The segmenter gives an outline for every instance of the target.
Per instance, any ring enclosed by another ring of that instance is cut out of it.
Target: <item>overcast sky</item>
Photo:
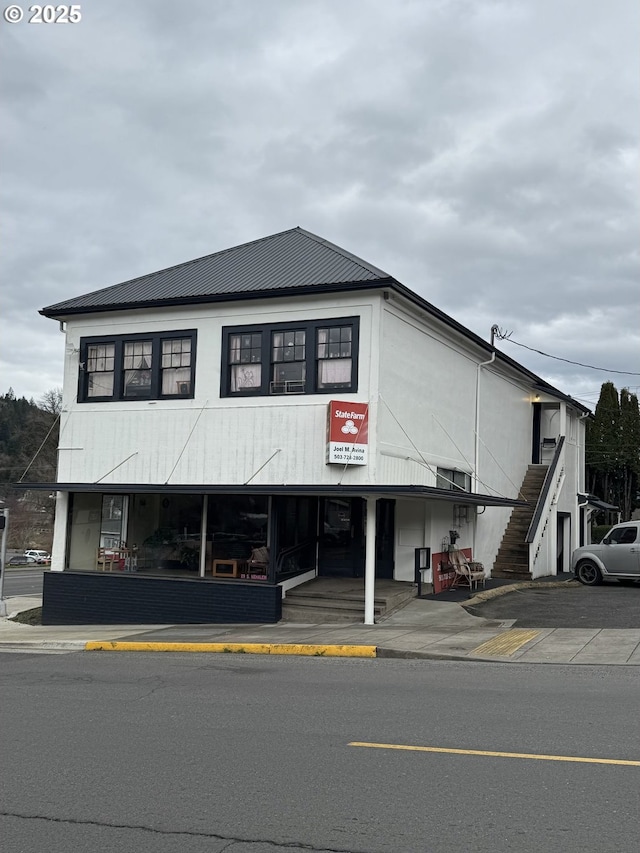
[[[21,23],[1,22],[1,248],[0,391],[36,399],[62,383],[63,337],[56,323],[37,314],[46,305],[299,225],[377,265],[487,340],[495,323],[517,342],[557,357],[608,369],[597,371],[544,357],[504,340],[497,347],[586,405],[594,405],[604,380],[637,391],[640,385],[639,210],[640,4],[631,0],[166,0],[91,0],[80,4],[82,19],[78,24],[28,24],[28,5]]]

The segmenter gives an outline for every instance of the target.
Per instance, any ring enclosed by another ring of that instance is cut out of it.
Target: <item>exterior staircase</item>
[[[536,464],[529,466],[521,487],[519,496],[528,502],[526,506],[519,506],[514,508],[500,545],[492,571],[492,578],[510,578],[515,581],[531,579],[529,563],[529,546],[525,538],[533,517],[537,501],[549,466]]]
[[[362,578],[316,578],[288,591],[282,605],[282,621],[310,624],[359,623],[364,622],[364,583]],[[377,579],[375,584],[374,615],[376,623],[405,605],[416,596],[416,586],[412,583]]]

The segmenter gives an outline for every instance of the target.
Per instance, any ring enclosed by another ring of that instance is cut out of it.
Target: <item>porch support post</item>
[[[208,496],[206,493],[203,498],[200,538],[200,556],[199,574],[201,578],[204,578],[206,570],[207,532],[208,506]]]
[[[365,605],[364,624],[371,625],[375,624],[374,615],[375,585],[375,563],[376,523],[376,516],[377,498],[370,496],[366,498],[366,532],[365,555]]]
[[[65,556],[68,552],[68,536],[69,492],[56,492],[56,503],[55,510],[53,547],[52,551],[50,569],[52,571],[62,571],[66,568],[65,560]]]

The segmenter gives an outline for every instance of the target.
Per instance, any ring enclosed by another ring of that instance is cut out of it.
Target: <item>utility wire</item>
[[[546,357],[590,369],[598,370],[609,373],[636,376],[640,376],[640,372],[634,372],[615,370],[611,370],[607,368],[599,367],[552,355],[514,340],[508,334],[498,331],[495,333],[500,340],[504,340]]]

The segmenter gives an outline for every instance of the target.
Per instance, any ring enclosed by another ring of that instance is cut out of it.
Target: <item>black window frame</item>
[[[436,469],[436,487],[445,490],[463,493],[471,493],[471,475],[459,469],[449,469],[438,466]],[[462,485],[455,479],[463,479],[464,485]]]
[[[84,337],[80,339],[80,359],[77,399],[79,403],[124,402],[138,403],[153,400],[193,399],[195,394],[195,373],[197,332],[194,328],[167,332],[155,332]],[[162,348],[163,342],[190,338],[191,344],[189,393],[162,394]],[[124,395],[124,358],[125,344],[151,340],[152,347],[151,381],[149,393],[145,395]],[[90,374],[87,368],[89,347],[113,344],[115,348],[114,365],[114,386],[112,395],[89,396],[88,387]]]
[[[301,396],[315,394],[355,393],[358,389],[359,345],[359,316],[344,317],[274,323],[228,326],[222,327],[221,398],[249,397],[276,397]],[[279,393],[271,391],[273,361],[272,360],[272,333],[285,332],[305,331],[305,389]],[[318,381],[318,329],[350,326],[352,331],[351,348],[351,379],[348,388],[344,382],[320,388]],[[261,334],[261,381],[259,386],[232,391],[231,337],[236,336]]]

